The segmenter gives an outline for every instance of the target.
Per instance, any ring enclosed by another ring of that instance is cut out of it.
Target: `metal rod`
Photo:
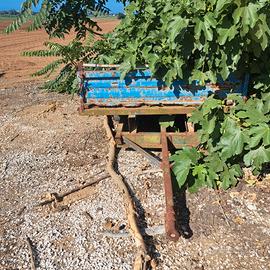
[[[125,131],[121,132],[121,136],[125,137],[138,145],[142,148],[146,148],[161,149],[162,147],[161,141],[160,138],[160,132],[142,132],[132,133]],[[181,132],[177,133],[167,132],[166,135],[168,139],[171,143],[176,149],[179,149],[186,146],[195,146],[195,147],[199,144],[198,137],[196,133],[186,132]]]
[[[90,63],[88,64],[84,63],[83,66],[84,67],[99,67],[110,68],[115,67],[115,68],[120,66],[121,65],[113,64],[94,64]]]
[[[152,164],[160,168],[161,166],[161,161],[157,158],[159,157],[155,157],[145,150],[135,143],[131,141],[125,137],[123,137],[123,140],[125,144],[126,144],[133,149],[138,152],[145,156]]]
[[[118,64],[99,64],[85,63],[84,62],[83,67],[94,67],[109,68],[118,68],[121,66]],[[143,65],[145,66],[139,66],[135,68],[137,69],[143,69],[149,67],[148,65]]]
[[[171,176],[171,172],[169,160],[168,142],[167,140],[166,129],[165,127],[161,127],[161,133],[162,155],[162,165],[164,182],[165,198],[166,207],[165,222],[165,226],[167,238],[173,241],[177,241],[178,240],[180,235],[176,229],[175,219],[175,215],[173,197],[173,192]]]
[[[132,115],[150,115],[171,114],[177,115],[180,114],[186,114],[191,113],[195,110],[196,106],[150,106],[128,107],[99,107],[97,106],[89,108],[89,104],[84,104],[84,108],[83,112],[79,113],[82,115]]]

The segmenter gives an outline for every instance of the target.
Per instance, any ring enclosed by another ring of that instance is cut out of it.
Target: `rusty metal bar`
[[[80,115],[155,115],[170,114],[174,115],[183,114],[188,114],[192,113],[195,109],[197,107],[191,106],[163,106],[165,107],[159,106],[150,106],[128,107],[100,107],[96,106],[92,107],[89,107],[89,105],[85,105],[84,110],[80,111]]]
[[[160,139],[160,132],[142,132],[132,133],[123,131],[120,135],[127,138],[143,148],[150,148],[161,149],[162,145]],[[166,135],[176,149],[179,149],[185,146],[197,146],[199,143],[197,134],[194,132],[178,132],[180,133],[167,132]]]
[[[93,64],[89,63],[89,64],[84,63],[83,66],[84,67],[89,67],[96,68],[94,67],[109,68],[119,68],[120,65],[114,64]]]
[[[85,63],[84,62],[83,67],[88,67],[97,68],[95,67],[104,68],[118,68],[121,66],[118,64],[96,64],[88,63],[90,64]],[[136,69],[144,69],[150,66],[146,65],[143,65],[145,66],[137,66]]]
[[[167,238],[173,241],[177,241],[178,240],[180,236],[177,230],[176,230],[174,205],[173,198],[173,192],[171,176],[171,172],[169,160],[169,156],[168,143],[166,132],[166,128],[165,127],[161,127],[161,133],[162,155],[162,165],[164,182],[165,198],[166,207],[165,222],[165,227]]]
[[[135,143],[131,141],[125,137],[123,137],[123,141],[130,147],[136,151],[140,153],[146,157],[152,164],[160,168],[161,166],[161,162],[158,158],[153,155],[152,155],[148,152]]]

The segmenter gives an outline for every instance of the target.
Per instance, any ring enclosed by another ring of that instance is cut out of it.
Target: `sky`
[[[19,10],[20,8],[20,6],[23,1],[24,0],[0,0],[0,10],[8,10],[12,9]],[[123,12],[123,5],[120,3],[118,3],[114,0],[108,0],[108,2],[107,6],[111,11],[113,13]]]

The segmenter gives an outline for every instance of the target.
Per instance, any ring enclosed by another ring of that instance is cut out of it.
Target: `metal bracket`
[[[160,168],[162,163],[161,164],[161,160],[156,156],[155,156],[142,148],[140,146],[126,138],[127,137],[123,137],[123,142],[136,151],[140,153],[146,157],[151,163],[152,164]]]

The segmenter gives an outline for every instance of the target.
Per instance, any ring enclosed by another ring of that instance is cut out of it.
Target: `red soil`
[[[31,77],[31,74],[43,67],[46,64],[52,61],[53,58],[25,57],[20,55],[22,52],[28,50],[33,50],[44,49],[43,43],[48,40],[48,35],[44,30],[40,30],[32,32],[28,32],[23,29],[20,30],[8,35],[2,33],[2,30],[12,21],[0,21],[0,89],[4,88],[17,86],[26,83],[35,81],[40,82],[44,80],[44,78],[38,77]],[[117,20],[100,20],[99,24],[105,34],[106,33],[112,31],[120,21]],[[63,40],[52,39],[52,41],[56,41],[65,44],[72,40],[75,35],[71,34]]]

